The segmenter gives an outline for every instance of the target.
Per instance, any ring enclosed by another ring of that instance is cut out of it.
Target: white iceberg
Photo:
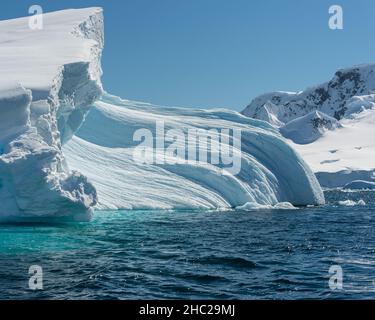
[[[29,17],[0,22],[0,70],[2,75],[0,84],[0,218],[5,219],[17,217],[29,218],[36,217],[71,217],[75,219],[88,219],[97,200],[96,189],[80,173],[69,170],[61,150],[61,142],[68,140],[78,128],[90,106],[102,93],[100,59],[103,46],[103,22],[102,11],[100,8],[60,11],[43,15],[44,23],[43,30],[30,30],[29,25]]]
[[[164,107],[120,99],[107,94],[94,105],[76,136],[63,147],[70,166],[86,175],[97,188],[100,208],[118,209],[123,208],[131,209],[158,208],[168,209],[185,208],[225,208],[241,206],[247,203],[256,203],[260,205],[275,205],[281,202],[289,202],[295,205],[324,204],[324,197],[315,176],[294,150],[285,142],[276,129],[265,122],[248,118],[236,112],[222,109],[212,110],[204,110]],[[242,130],[241,172],[236,175],[223,175],[217,166],[208,164],[204,165],[190,162],[172,165],[164,164],[141,164],[134,160],[133,152],[137,144],[133,140],[133,133],[140,128],[147,128],[154,132],[156,120],[164,120],[166,130],[176,128],[186,131],[190,129],[234,128]]]
[[[0,69],[3,76],[0,81],[0,203],[0,219],[17,218],[40,218],[51,217],[80,219],[90,219],[93,208],[128,209],[143,208],[222,208],[235,207],[250,203],[273,206],[286,201],[294,205],[318,205],[324,203],[323,193],[313,173],[297,153],[288,145],[274,128],[265,122],[250,119],[232,111],[224,110],[198,110],[160,107],[123,100],[107,94],[100,100],[102,93],[100,58],[104,43],[103,36],[103,16],[100,7],[55,12],[44,15],[44,30],[29,30],[28,17],[0,22]],[[134,145],[133,132],[140,128],[153,128],[156,121],[162,119],[167,127],[185,130],[189,128],[233,128],[242,130],[242,153],[237,149],[233,151],[241,155],[241,171],[237,174],[223,174],[218,166],[193,163],[152,165],[145,165],[134,161],[133,154]]]

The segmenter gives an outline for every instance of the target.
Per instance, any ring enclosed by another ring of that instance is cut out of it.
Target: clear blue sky
[[[0,20],[27,15],[30,4],[40,4],[46,12],[59,9],[98,6],[104,7],[106,41],[103,62],[104,75],[103,82],[107,91],[125,98],[167,105],[194,107],[227,107],[240,111],[255,95],[274,90],[295,91],[328,80],[338,68],[362,63],[375,62],[375,0],[179,0],[33,0],[2,1]],[[328,7],[338,3],[344,7],[344,31],[333,31],[328,28]]]

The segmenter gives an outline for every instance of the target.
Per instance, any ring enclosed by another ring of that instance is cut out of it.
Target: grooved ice
[[[280,202],[289,202],[295,205],[322,204],[324,199],[320,186],[308,166],[271,126],[265,122],[246,118],[238,113],[226,110],[191,110],[161,107],[122,100],[107,94],[100,100],[103,93],[100,77],[102,73],[100,62],[104,41],[102,9],[98,8],[59,11],[43,15],[43,30],[30,30],[28,23],[28,17],[0,22],[0,134],[0,219],[17,218],[72,218],[76,220],[90,219],[93,208],[214,208],[261,205],[276,205]],[[204,166],[191,164],[177,165],[141,165],[133,161],[131,154],[133,132],[138,128],[150,128],[159,119],[164,120],[169,128],[238,128],[242,130],[242,171],[237,175],[222,175],[218,167],[212,165]],[[83,122],[83,126],[76,137],[75,135]]]

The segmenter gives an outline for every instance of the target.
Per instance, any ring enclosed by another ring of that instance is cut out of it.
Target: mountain
[[[298,144],[308,144],[313,142],[323,136],[326,131],[331,130],[331,131],[336,129],[342,127],[338,120],[323,113],[319,111],[313,111],[306,115],[293,120],[289,122],[285,125],[280,128],[280,133],[285,137],[289,139]]]
[[[375,129],[375,109],[364,109],[363,111],[351,115],[346,119],[340,120],[341,128],[333,131],[326,131],[322,137],[310,144],[302,145],[290,142],[293,148],[297,150],[311,167],[316,174],[320,182],[323,187],[331,188],[342,187],[351,182],[357,180],[364,180],[370,182],[375,182],[375,166],[373,160],[375,156],[375,143],[374,139]]]
[[[288,139],[288,143],[299,152],[316,174],[321,185],[328,188],[342,187],[355,180],[374,181],[375,167],[372,160],[375,154],[375,145],[373,138],[375,131],[375,64],[367,64],[339,70],[330,81],[298,93],[276,92],[262,95],[254,99],[241,113],[247,116],[267,121],[279,129],[281,134]],[[269,121],[264,115],[266,110],[273,115]]]
[[[273,107],[273,113],[280,122],[284,124],[309,113],[316,110],[335,118],[339,120],[348,116],[352,112],[351,105],[356,98],[371,95],[375,93],[375,64],[367,64],[341,70],[337,71],[332,79],[328,82],[296,93],[292,92],[274,92],[262,95],[254,99],[241,113],[247,116],[258,119],[262,119],[262,114],[265,108],[271,104]],[[369,98],[373,100],[373,96]]]

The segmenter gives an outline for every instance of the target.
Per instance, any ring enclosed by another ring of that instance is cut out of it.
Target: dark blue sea
[[[340,193],[335,191],[326,193],[328,205],[316,208],[301,208],[297,210],[266,210],[217,212],[201,211],[97,211],[91,223],[21,223],[0,225],[0,299],[375,299],[375,192]],[[43,290],[34,291],[29,288],[29,268],[32,264],[42,267]],[[342,288],[330,289],[329,284],[331,266],[339,266],[343,272]],[[362,199],[366,204],[351,206],[337,204],[350,198],[354,201]]]

